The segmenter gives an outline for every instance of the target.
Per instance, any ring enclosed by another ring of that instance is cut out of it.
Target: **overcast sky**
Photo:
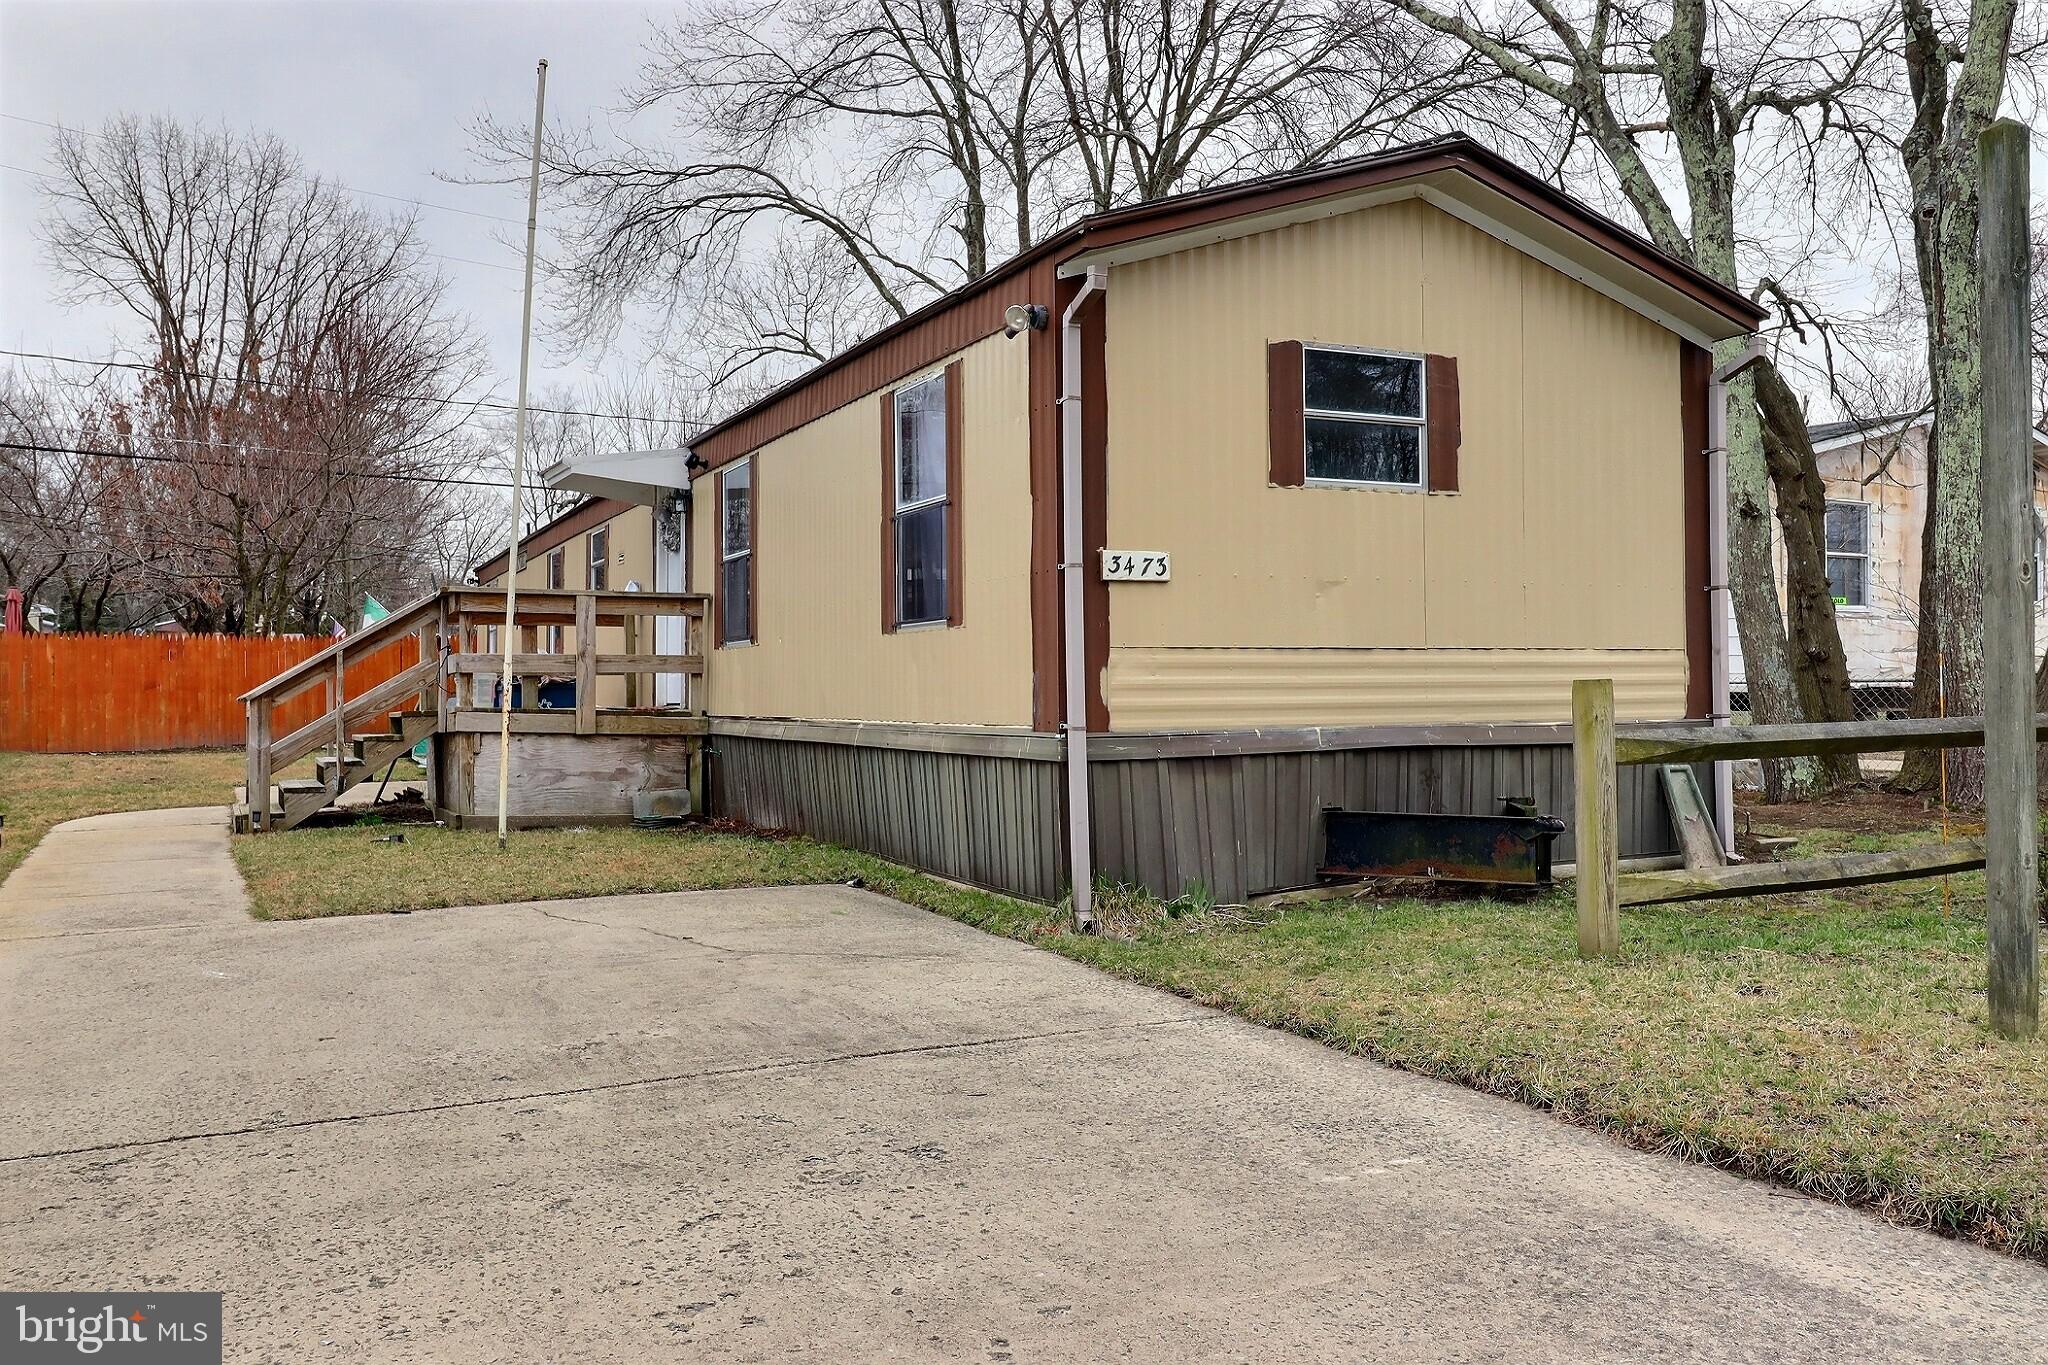
[[[0,301],[0,348],[92,357],[112,355],[122,330],[132,342],[135,326],[113,310],[59,307],[35,233],[40,180],[30,172],[48,169],[49,129],[24,120],[89,128],[123,112],[267,130],[298,149],[312,171],[359,189],[503,217],[507,222],[422,206],[418,219],[429,250],[446,257],[451,301],[488,341],[500,395],[511,397],[517,367],[523,194],[518,187],[450,185],[434,175],[467,167],[466,122],[483,109],[523,122],[531,117],[535,60],[549,59],[549,121],[602,117],[634,75],[647,15],[662,8],[603,0],[549,0],[545,3],[361,3],[356,0],[100,3],[89,0],[0,0]],[[558,356],[536,341],[534,389],[632,369],[633,358]],[[406,205],[371,197],[366,203],[402,211]]]

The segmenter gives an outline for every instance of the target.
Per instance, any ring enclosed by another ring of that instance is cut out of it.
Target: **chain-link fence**
[[[1854,720],[1899,720],[1911,717],[1912,683],[1865,683],[1852,685],[1851,698]],[[1903,763],[1903,751],[1861,754],[1861,768],[1865,779],[1881,781],[1897,773]],[[1731,714],[1734,725],[1751,724],[1749,693],[1739,686],[1731,690]],[[1760,774],[1754,761],[1737,765],[1737,785],[1754,786],[1760,784]]]

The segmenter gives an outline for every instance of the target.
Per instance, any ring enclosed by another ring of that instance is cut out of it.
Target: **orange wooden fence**
[[[46,752],[114,752],[242,746],[245,736],[245,709],[238,696],[331,644],[330,640],[220,636],[28,635],[0,633],[0,749]],[[418,638],[407,635],[348,667],[348,686],[353,694],[418,662]],[[285,735],[326,711],[325,689],[318,687],[278,708],[272,733]]]

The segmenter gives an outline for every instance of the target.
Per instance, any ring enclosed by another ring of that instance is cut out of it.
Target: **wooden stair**
[[[354,734],[344,754],[324,753],[315,758],[315,778],[281,780],[272,788],[269,816],[272,829],[290,829],[333,805],[343,793],[362,783],[380,778],[396,760],[438,731],[438,715],[431,711],[401,711],[387,716],[388,730]],[[246,787],[237,789],[241,799],[234,809],[236,832],[247,832],[250,826]]]

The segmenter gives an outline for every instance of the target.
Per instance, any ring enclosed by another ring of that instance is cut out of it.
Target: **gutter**
[[[1763,341],[1753,336],[1744,352],[1711,375],[1708,393],[1708,440],[1710,527],[1710,625],[1712,685],[1712,726],[1721,728],[1731,724],[1729,624],[1732,612],[1728,554],[1728,486],[1727,419],[1728,386],[1740,373],[1764,358]],[[1724,759],[1713,763],[1715,820],[1725,855],[1735,857],[1732,765]]]
[[[1072,909],[1076,929],[1091,933],[1098,927],[1092,908],[1092,815],[1088,778],[1088,740],[1084,590],[1085,556],[1082,509],[1082,451],[1081,330],[1077,314],[1091,295],[1107,289],[1107,268],[1090,268],[1061,318],[1061,387],[1058,402],[1061,417],[1062,591],[1062,642],[1066,720],[1063,728],[1067,782],[1067,815]]]

